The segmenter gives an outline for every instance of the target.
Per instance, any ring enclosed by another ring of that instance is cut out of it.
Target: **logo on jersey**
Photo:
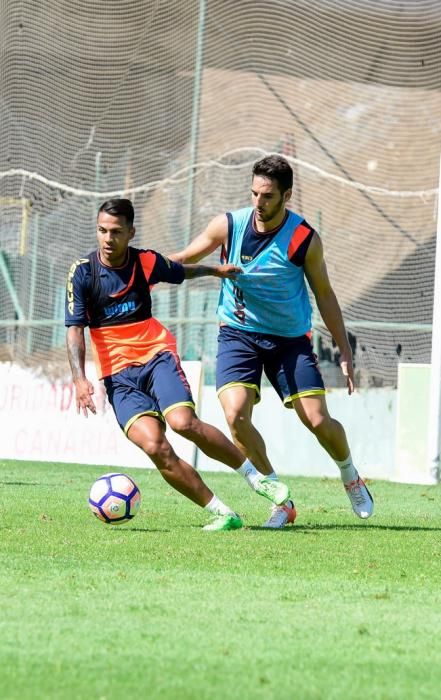
[[[245,323],[245,304],[243,296],[243,291],[236,286],[234,286],[234,296],[235,306],[234,315],[241,323]]]
[[[136,305],[134,301],[129,301],[111,305],[103,309],[104,313],[107,318],[128,314],[136,310]]]
[[[84,259],[76,260],[70,267],[67,279],[66,289],[67,297],[67,306],[69,314],[72,315],[74,314],[74,306],[73,279],[76,270],[78,266],[84,263],[89,263],[89,259]]]

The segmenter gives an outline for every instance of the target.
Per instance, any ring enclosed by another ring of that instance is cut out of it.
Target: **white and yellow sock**
[[[348,484],[357,479],[358,473],[353,463],[352,458],[350,452],[348,456],[345,460],[340,461],[338,460],[334,460],[340,470],[341,478],[344,484]]]
[[[278,476],[277,475],[274,471],[269,474],[270,475],[265,475],[265,477],[264,478],[271,481],[276,481],[278,480]]]
[[[215,494],[213,496],[209,503],[203,508],[214,515],[225,515],[234,514],[234,511],[223,503]]]
[[[244,477],[244,478],[250,486],[250,487],[254,489],[257,482],[261,480],[264,476],[259,472],[258,472],[250,460],[246,459],[244,463],[235,471],[239,474]]]

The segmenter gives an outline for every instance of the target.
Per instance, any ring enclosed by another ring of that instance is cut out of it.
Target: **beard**
[[[270,221],[278,215],[285,208],[285,204],[283,196],[281,196],[279,201],[273,205],[270,209],[266,209],[262,211],[255,209],[255,213],[258,219],[264,222]]]

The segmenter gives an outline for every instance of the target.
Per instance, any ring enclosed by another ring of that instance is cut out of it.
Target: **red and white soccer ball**
[[[141,501],[141,494],[136,484],[130,476],[120,473],[109,473],[102,476],[95,481],[91,488],[89,496],[89,506],[95,516],[105,523],[110,524],[119,524],[132,519],[137,513],[139,509]]]

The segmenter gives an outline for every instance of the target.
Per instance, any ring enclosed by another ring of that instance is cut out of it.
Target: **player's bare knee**
[[[144,439],[141,445],[139,445],[141,448],[155,463],[160,462],[166,463],[171,453],[171,447],[167,440],[148,439]]]
[[[239,411],[232,409],[226,409],[225,412],[225,417],[229,427],[232,433],[239,435],[243,430],[249,424],[249,420],[245,414]]]
[[[307,428],[318,437],[325,433],[329,431],[330,427],[330,422],[329,418],[320,414],[312,414],[314,415],[307,416],[305,420],[303,421]]]
[[[198,434],[201,430],[201,421],[192,413],[179,414],[177,411],[175,416],[173,411],[167,418],[168,425],[177,433],[185,438],[190,439]]]

